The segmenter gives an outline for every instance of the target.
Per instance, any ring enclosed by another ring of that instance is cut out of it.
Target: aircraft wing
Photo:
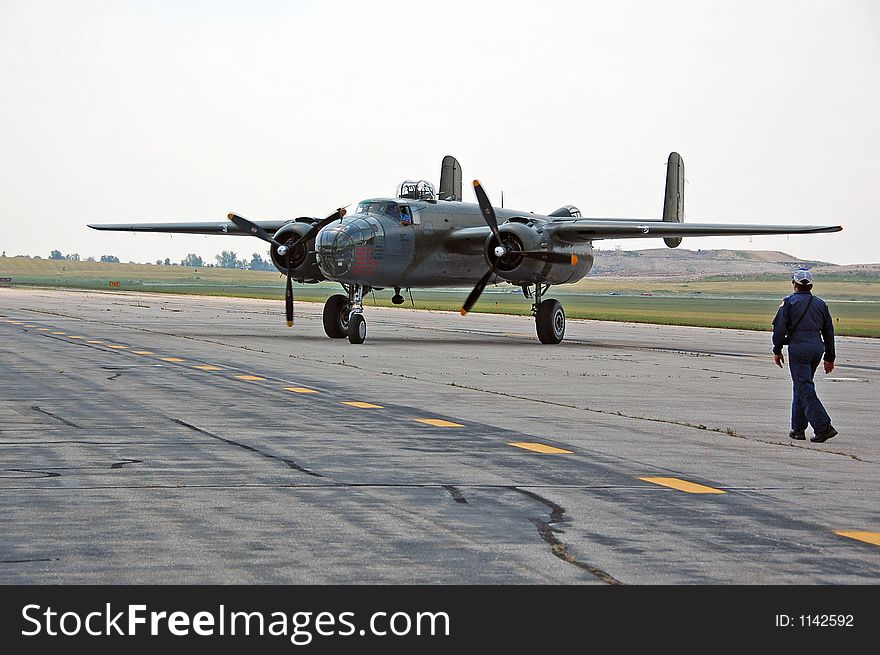
[[[87,227],[97,230],[157,233],[169,233],[210,235],[225,234],[251,236],[250,232],[241,229],[233,223],[228,221],[206,222],[147,223],[91,224]],[[289,221],[285,220],[277,220],[273,221],[255,221],[254,223],[272,234]]]
[[[574,243],[605,239],[734,236],[831,233],[842,230],[842,226],[732,224],[700,223],[684,223],[660,221],[656,219],[619,219],[585,218],[553,221],[545,227],[556,238],[562,241]]]

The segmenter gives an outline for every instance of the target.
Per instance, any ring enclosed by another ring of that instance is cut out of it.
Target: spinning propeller
[[[284,257],[286,261],[286,272],[285,307],[288,328],[293,326],[293,291],[291,279],[291,253],[295,251],[298,246],[314,238],[323,227],[345,216],[346,212],[345,208],[340,208],[328,217],[316,223],[304,234],[296,240],[292,237],[283,244],[274,239],[265,229],[245,218],[232,213],[228,214],[228,219],[243,231],[269,243],[274,246],[279,257]]]
[[[551,263],[562,263],[574,265],[579,261],[577,255],[561,253],[543,250],[520,250],[506,245],[502,238],[495,213],[486,193],[478,180],[473,180],[474,190],[483,216],[494,237],[497,244],[494,248],[495,262],[499,262],[509,255],[525,257]],[[466,316],[477,301],[491,277],[496,274],[495,263],[490,262],[490,268],[477,283],[465,301],[460,312],[462,316]]]

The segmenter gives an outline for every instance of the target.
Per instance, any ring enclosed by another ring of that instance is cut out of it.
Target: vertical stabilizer
[[[462,174],[460,165],[456,158],[450,155],[443,157],[441,168],[441,175],[439,195],[439,200],[447,200],[462,201]]]
[[[683,161],[679,153],[673,152],[668,156],[666,182],[662,221],[667,222],[675,222],[682,223],[684,219],[684,186],[685,178]],[[668,247],[674,248],[681,244],[682,237],[667,237],[663,240]]]

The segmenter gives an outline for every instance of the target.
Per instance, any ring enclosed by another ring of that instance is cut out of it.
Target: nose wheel
[[[363,295],[369,291],[368,287],[356,285],[344,287],[349,295],[335,294],[326,301],[323,312],[323,326],[326,334],[331,338],[347,338],[351,344],[359,344],[364,342],[366,337],[366,323],[363,313]]]

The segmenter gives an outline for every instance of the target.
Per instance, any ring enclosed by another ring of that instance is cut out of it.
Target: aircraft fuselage
[[[321,274],[328,280],[374,287],[472,286],[488,269],[487,257],[483,256],[489,238],[485,221],[477,204],[452,201],[431,202],[407,199],[376,198],[360,202],[357,211],[323,228],[314,242]],[[593,262],[591,243],[568,244],[552,243],[541,227],[554,218],[510,209],[495,209],[498,221],[502,226],[506,221],[517,222],[516,229],[527,230],[525,236],[533,241],[532,248],[569,252],[579,257],[575,266],[533,262],[519,271],[501,272],[500,278],[516,283],[531,284],[539,283],[560,284],[574,282],[588,274]],[[450,242],[450,233],[473,228],[474,233]]]

